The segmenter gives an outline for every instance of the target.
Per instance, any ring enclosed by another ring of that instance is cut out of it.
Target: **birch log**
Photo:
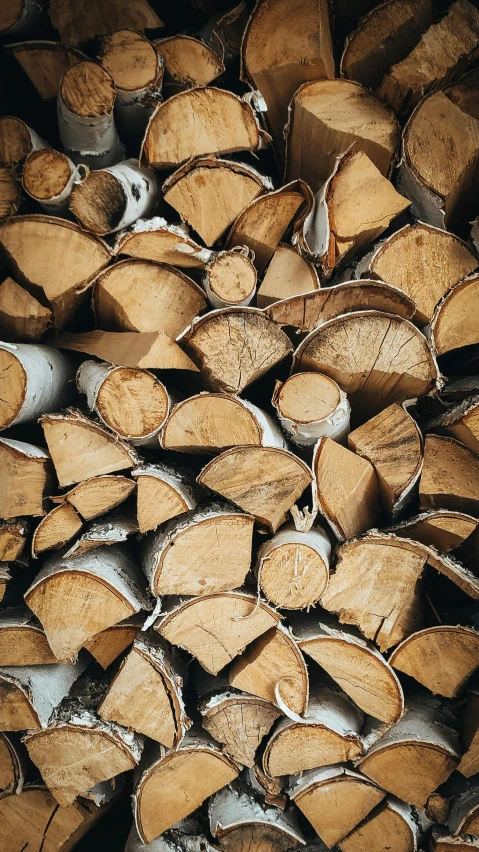
[[[306,532],[297,531],[294,524],[286,524],[270,539],[263,543],[258,551],[256,569],[258,584],[266,598],[275,606],[288,610],[308,609],[318,603],[328,584],[331,552],[331,545],[325,531],[319,526],[313,526]]]
[[[152,213],[158,196],[158,183],[153,171],[138,167],[137,160],[131,159],[113,165],[109,168],[99,169],[82,176],[76,182],[71,193],[69,208],[82,227],[100,236],[104,236],[127,228],[140,218],[147,217]]]
[[[162,524],[188,511],[194,510],[197,506],[200,493],[190,472],[172,465],[159,464],[155,465],[150,464],[132,471],[137,483],[137,518],[139,530],[143,533],[155,529]]]
[[[15,167],[22,166],[26,158],[32,151],[37,151],[49,147],[48,143],[44,140],[31,128],[20,119],[12,116],[2,116],[0,119],[0,165],[4,166]]]
[[[0,429],[35,420],[44,414],[64,406],[69,397],[73,373],[72,363],[55,349],[49,346],[33,344],[18,344],[0,343]]]
[[[291,441],[300,447],[311,447],[323,436],[342,443],[349,432],[350,408],[346,395],[332,378],[316,373],[306,373],[295,374],[282,384],[277,382],[272,401],[283,429]]]
[[[48,215],[64,217],[68,213],[71,194],[75,184],[80,181],[83,171],[81,167],[77,167],[67,155],[49,148],[30,153],[25,162],[22,175],[22,184],[25,191],[32,199],[40,204]]]

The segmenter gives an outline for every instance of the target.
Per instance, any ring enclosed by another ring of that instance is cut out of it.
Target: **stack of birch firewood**
[[[171,5],[140,0],[1,0],[2,66],[8,112],[0,124],[0,852],[67,852],[73,848],[114,852],[326,852],[467,852],[479,849],[479,561],[479,10],[470,0],[385,0],[242,0],[233,9],[220,0],[179,0]]]

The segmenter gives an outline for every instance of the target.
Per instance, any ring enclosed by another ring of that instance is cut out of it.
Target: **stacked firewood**
[[[2,852],[66,852],[72,848],[162,852],[279,852],[338,848],[343,852],[466,852],[479,848],[479,565],[479,69],[479,10],[468,0],[435,4],[430,0],[260,0],[229,7],[220,0],[178,0],[173,9],[145,0],[2,0],[0,10],[7,115],[0,117],[0,844]],[[95,845],[104,815],[111,822],[109,840]]]

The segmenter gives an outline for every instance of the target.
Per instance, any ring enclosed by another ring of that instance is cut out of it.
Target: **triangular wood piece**
[[[64,494],[51,499],[55,502],[66,502],[73,506],[85,521],[91,520],[108,512],[119,505],[130,496],[135,489],[134,481],[124,476],[118,475],[101,475],[81,482]]]
[[[139,632],[143,624],[143,617],[140,612],[123,620],[100,632],[87,641],[84,646],[100,665],[106,670],[114,660],[132,643]]]
[[[477,515],[479,510],[479,456],[463,444],[451,438],[431,434],[426,436],[424,455],[424,464],[419,486],[419,494],[422,507],[428,509],[454,509]]]
[[[36,446],[19,441],[0,437],[0,469],[3,486],[0,492],[0,518],[7,519],[23,516],[41,516],[45,515],[44,501],[53,486],[54,474],[52,462],[48,452]]]
[[[118,29],[127,28],[135,30],[162,27],[163,23],[154,11],[147,0],[138,0],[133,8],[127,8],[116,0],[103,0],[94,17],[85,16],[83,9],[78,7],[72,0],[52,0],[49,7],[49,14],[53,27],[59,31],[61,43],[72,45],[78,45],[95,37],[109,34]]]
[[[32,542],[32,555],[35,559],[43,552],[48,550],[60,548],[69,542],[82,529],[82,521],[72,505],[66,503],[52,509],[40,522],[33,535]]]
[[[400,801],[389,796],[384,802],[345,838],[338,844],[341,852],[382,852],[384,845],[384,838],[389,837],[390,852],[415,852],[418,843],[419,831],[412,808]]]
[[[20,605],[18,606],[2,610],[0,618],[0,666],[27,666],[50,665],[58,662],[49,645],[44,631],[40,624],[27,607]]]
[[[446,509],[439,509],[424,512],[405,521],[399,523],[387,530],[398,536],[412,539],[434,548],[443,553],[447,553],[456,549],[471,536],[478,526],[479,520],[472,516],[464,513]]]
[[[155,529],[160,525],[188,511],[195,509],[197,504],[196,496],[197,492],[193,477],[188,472],[170,465],[147,465],[132,472],[137,482],[137,518],[139,531],[143,533]]]
[[[48,100],[57,98],[61,79],[69,67],[85,57],[80,50],[52,41],[27,41],[15,44],[10,47],[15,58],[34,86],[41,98]]]
[[[441,624],[433,627],[429,627],[411,635],[394,649],[389,659],[390,664],[396,669],[405,673],[428,688],[431,692],[450,698],[457,696],[468,679],[479,665],[479,631],[473,627]]]
[[[258,308],[265,308],[275,302],[318,290],[320,286],[318,274],[314,265],[304,259],[294,247],[282,242],[277,247],[266,270],[263,280],[258,290],[257,299]]]
[[[3,340],[20,340],[28,342],[39,341],[51,324],[52,318],[52,313],[50,309],[42,305],[39,301],[10,278],[6,278],[0,285],[0,332]]]
[[[216,740],[221,743],[226,754],[243,765],[250,767],[254,766],[256,752],[264,736],[268,734],[272,726],[281,714],[279,710],[270,702],[258,697],[227,688],[215,691],[199,704],[203,727]]]
[[[479,453],[479,396],[467,398],[438,417],[433,424],[434,430],[440,433],[444,433],[454,438],[464,444],[476,453]]]
[[[473,318],[475,305],[479,297],[479,275],[475,275],[457,284],[446,294],[437,307],[431,322],[431,335],[432,341],[438,356],[464,346],[476,344],[479,342],[479,334]]]
[[[53,342],[57,348],[88,354],[105,361],[129,368],[188,370],[194,372],[198,370],[191,360],[180,348],[176,342],[168,337],[163,331],[149,332],[106,332],[98,330],[78,334],[64,333],[55,338]]]

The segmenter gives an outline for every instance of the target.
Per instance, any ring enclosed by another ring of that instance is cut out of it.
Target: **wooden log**
[[[457,837],[449,833],[447,829],[440,826],[433,826],[430,841],[430,849],[436,852],[472,852],[479,847],[479,839],[470,835],[468,836],[461,835]]]
[[[36,3],[31,0],[19,0],[19,2],[9,2],[5,4],[0,17],[0,35],[24,34],[30,32],[38,24],[38,20],[41,16],[43,11],[43,7],[41,3]]]
[[[85,643],[101,631],[142,609],[149,609],[149,603],[140,572],[127,553],[117,546],[103,547],[72,559],[58,557],[50,558],[35,578],[25,595],[25,601],[39,619],[46,633],[50,647],[57,658],[61,660],[75,655]]]
[[[388,844],[391,848],[391,852],[415,852],[418,846],[419,830],[412,808],[401,801],[392,797],[387,797],[371,815],[338,844],[341,852],[381,852],[384,848],[384,838],[389,837]]]
[[[94,311],[98,322],[104,330],[122,332],[155,332],[160,330],[173,339],[183,332],[197,315],[206,307],[206,299],[203,291],[190,277],[171,266],[137,258],[132,258],[115,263],[97,276],[94,283],[92,302]]]
[[[317,505],[321,514],[327,521],[336,536],[340,541],[351,538],[365,532],[377,524],[381,514],[379,483],[375,469],[369,461],[347,449],[328,437],[321,437],[315,447],[312,466],[315,478],[315,487]]]
[[[206,852],[218,852],[219,847],[213,846],[205,836],[195,832],[201,832],[202,827],[192,818],[187,817],[172,828],[168,830],[158,837],[146,844],[143,843],[138,834],[135,824],[132,825],[124,852],[178,852],[196,852],[200,850]]]
[[[433,425],[434,431],[450,436],[464,444],[470,449],[478,454],[479,450],[479,396],[468,397],[448,410],[433,421]]]
[[[0,694],[1,698],[0,717],[1,731],[20,731],[46,728],[52,712],[69,692],[73,684],[82,673],[86,665],[87,659],[83,658],[75,664],[54,664],[38,666],[16,666],[2,667],[0,671]]]
[[[273,724],[281,715],[279,710],[270,701],[232,689],[219,688],[201,701],[199,705],[203,728],[216,740],[222,744],[224,752],[234,760],[247,767],[254,767],[256,752],[262,740],[269,732]]]
[[[58,549],[62,547],[74,538],[81,529],[83,524],[81,519],[72,505],[66,503],[55,507],[42,518],[33,535],[31,548],[33,558],[38,558],[39,555],[47,550]]]
[[[0,165],[10,167],[17,168],[22,166],[27,156],[33,151],[49,147],[48,143],[44,140],[30,127],[20,119],[13,116],[4,115],[0,117]]]
[[[210,304],[213,308],[236,307],[245,307],[250,304],[256,293],[257,274],[253,263],[244,249],[234,250],[219,252],[206,267],[204,281],[204,285]]]
[[[266,773],[274,777],[290,774],[295,775],[314,768],[332,765],[358,759],[363,754],[363,745],[359,735],[363,721],[362,713],[344,693],[324,687],[315,687],[310,692],[308,709],[303,719],[292,720],[284,717],[275,727],[266,744],[263,756],[263,768]]]
[[[229,683],[235,688],[265,699],[278,706],[280,701],[293,713],[303,715],[307,712],[309,685],[307,668],[299,647],[287,629],[278,624],[254,641],[238,659],[234,661],[229,673]]]
[[[398,113],[411,110],[425,94],[458,77],[468,65],[479,53],[479,14],[473,5],[465,0],[456,0],[440,22],[429,27],[409,55],[400,62],[393,65],[385,75],[377,93]],[[438,52],[438,45],[443,49]]]
[[[181,744],[176,749],[168,750],[161,746],[151,750],[146,756],[141,768],[142,772],[136,785],[133,797],[134,818],[139,836],[144,843],[149,843],[180,820],[192,813],[204,801],[215,792],[234,780],[239,775],[239,766],[220,750],[214,742],[205,732],[192,730],[186,734]],[[159,798],[164,806],[160,809],[157,805]]]
[[[417,303],[417,309],[413,320],[421,326],[430,322],[437,303],[451,288],[474,270],[477,265],[477,258],[468,245],[452,234],[422,222],[418,222],[400,229],[374,249],[372,254],[366,256],[366,262],[360,261],[361,275],[389,282],[405,292]]]
[[[463,725],[461,736],[461,742],[463,749],[463,753],[458,767],[458,771],[468,778],[474,776],[479,770],[479,696],[478,690],[473,690],[468,695],[467,702],[464,714]]]
[[[130,441],[134,446],[149,445],[157,445],[158,435],[168,416],[171,402],[167,389],[157,377],[149,371],[115,366],[106,362],[87,360],[82,363],[77,372],[77,388],[85,395],[89,409],[96,414],[102,423],[123,439]]]
[[[57,218],[35,214],[23,216],[18,216],[0,223],[0,240],[16,268],[21,275],[20,283],[43,300],[52,311],[55,329],[62,328],[81,302],[90,285],[90,279],[109,263],[111,256],[109,248],[95,237],[82,231],[78,225]]]
[[[28,525],[23,519],[16,521],[8,521],[0,523],[0,561],[16,561],[21,556],[24,549],[28,532]]]
[[[445,509],[437,509],[424,512],[405,521],[399,523],[387,530],[398,536],[413,539],[435,548],[444,554],[456,549],[474,532],[478,525],[478,519],[466,514]]]
[[[221,57],[214,49],[203,41],[184,34],[178,34],[154,41],[158,53],[164,60],[164,87],[169,96],[187,89],[207,86],[224,73],[225,67]]]
[[[170,748],[178,745],[191,725],[185,710],[182,693],[183,682],[181,661],[160,637],[151,633],[142,633],[136,637],[132,648],[123,661],[98,709],[98,715],[105,721],[117,723],[144,735]]]
[[[377,89],[389,69],[406,58],[417,45],[424,33],[433,21],[433,8],[430,0],[386,0],[367,13],[359,22],[357,27],[346,40],[340,64],[340,75],[350,80],[355,80],[370,89]]]
[[[2,219],[15,215],[20,207],[21,199],[21,186],[16,173],[13,168],[6,166],[0,166],[0,219]]]
[[[78,49],[64,45],[54,41],[43,41],[32,40],[9,45],[8,49],[12,51],[13,55],[27,76],[39,95],[44,100],[51,100],[57,97],[62,77],[70,67],[84,57],[83,53]]]
[[[106,332],[98,330],[76,334],[64,332],[53,340],[56,347],[91,355],[101,360],[110,362],[117,366],[129,368],[184,370],[198,372],[198,369],[192,361],[180,348],[177,343],[166,335],[163,331],[151,332]]]
[[[448,819],[447,824],[454,836],[461,835],[468,835],[479,836],[479,790],[473,780],[470,785],[454,799]]]
[[[332,848],[362,822],[384,798],[386,793],[372,781],[360,773],[341,766],[333,767],[326,766],[302,773],[298,778],[291,779],[291,785],[288,791],[289,796],[309,821],[327,848]]]
[[[0,666],[35,666],[56,664],[58,661],[51,650],[43,628],[27,607],[22,604],[16,607],[3,609],[0,615]]]
[[[106,518],[92,522],[83,534],[68,548],[64,554],[65,559],[75,558],[105,545],[114,545],[123,543],[132,535],[138,533],[138,525],[132,512],[119,510]]]
[[[477,109],[477,91],[479,80],[477,70],[473,69],[465,74],[456,82],[451,85],[447,86],[444,90],[448,98],[454,103],[460,107],[462,111],[479,119],[479,113]]]
[[[212,15],[208,22],[199,31],[200,38],[217,52],[221,50],[225,64],[231,64],[232,60],[236,59],[239,55],[243,33],[249,16],[249,12],[245,0],[241,0],[226,11],[220,10]]]
[[[238,588],[243,584],[251,563],[251,545],[254,520],[250,515],[240,512],[227,505],[213,502],[199,507],[171,521],[157,533],[151,533],[145,540],[142,567],[149,581],[153,595],[203,595]],[[229,554],[225,565],[225,553]]]
[[[242,150],[255,151],[262,147],[265,141],[265,134],[260,128],[253,109],[249,103],[231,92],[213,87],[205,87],[180,92],[158,106],[150,119],[141,148],[140,163],[151,168],[164,169],[176,168],[192,158],[210,154],[221,155]],[[167,124],[169,131],[166,135],[163,130]]]
[[[199,235],[208,247],[213,245],[252,201],[267,190],[273,190],[273,185],[270,179],[264,176],[248,165],[210,156],[189,160],[163,183],[164,200],[178,212],[182,221],[191,226]]]
[[[425,441],[423,469],[419,485],[419,495],[422,508],[447,509],[457,510],[478,515],[479,501],[477,495],[477,483],[479,483],[479,457],[471,450],[460,442],[448,437],[428,434]]]
[[[316,662],[356,704],[365,713],[391,725],[399,720],[404,710],[404,702],[403,691],[399,680],[389,661],[385,660],[373,643],[365,640],[355,628],[341,624],[327,612],[323,611],[314,620],[304,615],[295,615],[290,621],[291,629],[301,651]]]
[[[46,213],[55,216],[64,216],[68,214],[70,198],[75,183],[79,181],[85,170],[81,166],[77,168],[67,155],[50,148],[46,148],[39,151],[32,152],[26,159],[22,174],[22,185],[24,190],[32,199],[40,204]]]
[[[445,782],[459,762],[459,744],[453,726],[453,717],[441,707],[439,702],[421,700],[408,703],[404,717],[385,733],[369,750],[359,764],[360,771],[372,779],[388,792],[419,808],[425,804],[429,795],[441,784]]]
[[[0,285],[0,332],[3,340],[33,342],[39,341],[51,323],[52,315],[51,310],[43,305],[33,296],[17,284],[12,278],[8,277]]]
[[[1,342],[0,347],[0,429],[36,420],[40,416],[65,405],[69,395],[68,391],[73,375],[73,368],[68,359],[50,346],[17,343],[13,344]]]
[[[225,308],[213,311],[195,321],[182,337],[186,352],[200,367],[205,384],[212,390],[230,393],[239,393],[274,367],[293,350],[290,341],[282,331],[255,308]]]
[[[431,338],[437,354],[440,355],[460,347],[475,344],[479,341],[478,333],[470,317],[470,310],[476,299],[479,292],[479,275],[473,275],[453,287],[443,298],[437,306],[431,321]]]
[[[347,394],[354,414],[356,405],[362,415],[357,414],[354,420],[364,422],[394,402],[400,403],[429,392],[438,386],[439,372],[432,353],[424,338],[412,323],[399,317],[371,310],[347,314],[325,322],[307,336],[294,353],[294,372],[310,371],[323,373],[334,379]],[[351,364],[355,365],[351,372]]]
[[[277,607],[289,610],[308,609],[320,600],[329,580],[329,568],[331,553],[331,544],[321,525],[313,526],[307,532],[298,531],[293,524],[286,524],[270,539],[264,542],[258,550],[256,572],[258,579],[258,585],[268,601]]]
[[[165,219],[158,216],[150,219],[137,221],[131,228],[118,236],[114,249],[115,254],[130,256],[181,267],[203,267],[211,258],[212,254],[210,250],[202,247],[191,238],[186,228],[178,225],[169,225]]]
[[[160,525],[184,513],[195,509],[198,502],[199,493],[192,475],[187,471],[171,465],[160,464],[154,465],[150,464],[132,471],[137,483],[137,519],[139,530],[142,534],[155,529]]]
[[[363,151],[384,176],[389,175],[399,141],[399,126],[392,112],[371,92],[358,83],[342,79],[330,80],[319,80],[303,84],[295,93],[290,104],[287,143],[287,158],[286,173],[289,180],[302,177],[315,193],[329,177],[335,166],[336,158],[347,151],[354,143],[354,151]]]
[[[165,603],[153,628],[172,644],[186,650],[197,659],[203,668],[212,675],[216,675],[230,662],[244,652],[245,648],[252,642],[267,631],[275,627],[281,621],[281,615],[260,599],[256,600],[254,596],[241,591],[231,591],[221,593],[204,595],[196,598],[173,598]]]
[[[163,23],[146,0],[138,0],[133,8],[126,7],[117,0],[101,0],[94,16],[90,15],[88,6],[79,6],[71,0],[52,0],[49,6],[49,13],[52,24],[59,32],[62,44],[77,45],[96,37],[113,33],[116,29],[127,28],[134,30],[161,27]]]
[[[317,373],[304,372],[293,375],[282,384],[277,381],[272,401],[283,429],[291,441],[300,447],[312,447],[321,437],[329,437],[333,440],[340,442],[344,440],[349,430],[350,408],[346,395],[332,378]]]
[[[257,295],[257,306],[263,309],[276,302],[319,289],[320,285],[318,274],[314,265],[302,257],[294,247],[284,243],[279,243],[268,265]]]
[[[207,464],[203,469],[197,479],[199,484],[206,487],[255,517],[258,522],[274,532],[286,521],[288,512],[312,481],[312,474],[307,466],[289,451],[277,448],[251,446],[247,447],[236,447],[221,454]]]
[[[348,435],[348,445],[354,452],[370,461],[376,472],[378,480],[380,497],[383,508],[393,518],[398,516],[404,508],[416,495],[416,487],[421,474],[423,460],[422,455],[422,435],[418,426],[405,407],[394,403]]]
[[[0,794],[2,798],[7,794],[13,794],[18,795],[22,792],[26,771],[26,760],[27,756],[23,746],[15,734],[8,734],[4,732],[0,732]]]
[[[295,812],[290,808],[284,811],[258,800],[247,786],[234,783],[215,794],[210,800],[208,808],[211,835],[220,841],[221,848],[229,852],[240,852],[249,846],[262,852],[286,852],[305,845],[305,840],[297,822]]]
[[[69,491],[59,497],[53,498],[54,502],[68,503],[78,512],[85,521],[91,520],[108,512],[119,505],[130,496],[135,489],[134,481],[120,475],[101,475],[84,481],[75,486]]]
[[[426,628],[409,636],[394,649],[388,661],[397,670],[404,672],[429,689],[433,693],[452,698],[458,695],[469,678],[479,665],[479,633],[475,627],[442,624]]]
[[[132,643],[139,632],[143,624],[143,617],[140,612],[127,618],[111,626],[100,632],[87,641],[84,646],[100,665],[106,670],[116,658]]]
[[[251,770],[247,770],[245,777],[255,792],[268,804],[284,810],[287,804],[287,798],[285,793],[284,778],[274,778],[266,774],[260,765],[256,764]]]
[[[3,486],[0,492],[0,518],[9,519],[24,516],[43,516],[45,512],[43,503],[53,484],[54,475],[51,459],[48,453],[43,449],[28,443],[0,437],[0,468]]]
[[[95,422],[85,417],[78,411],[70,410],[64,414],[47,414],[41,420],[42,425],[60,485],[64,487],[99,475],[134,467],[138,459],[131,447]]]

